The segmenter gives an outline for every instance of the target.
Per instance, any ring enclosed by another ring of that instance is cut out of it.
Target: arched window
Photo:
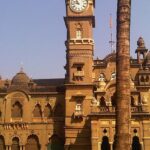
[[[0,119],[2,116],[2,112],[0,110]]]
[[[146,82],[149,82],[149,76],[147,74],[146,78]]]
[[[45,107],[44,112],[44,117],[50,118],[52,115],[52,109],[50,105],[51,104],[47,104]]]
[[[117,79],[116,78],[116,72],[113,72],[111,75],[111,80]]]
[[[22,108],[22,104],[21,106],[20,102],[17,101],[13,104],[12,109],[12,118],[21,118],[23,113]]]
[[[110,146],[108,137],[107,136],[103,136],[102,140],[101,149],[102,150],[110,150]]]
[[[134,101],[134,99],[131,95],[131,105],[132,107],[135,106]]]
[[[28,137],[26,147],[25,145],[25,150],[40,150],[40,146],[38,137],[36,135],[32,135]]]
[[[77,25],[76,23],[76,39],[82,39],[82,31],[83,33],[82,29],[83,31],[82,26],[79,22]]]
[[[63,116],[64,112],[63,111],[62,105],[61,104],[57,104],[55,108],[54,115],[54,116],[58,117]]]
[[[100,106],[105,107],[106,105],[105,98],[102,96],[100,99]]]
[[[142,82],[146,81],[145,80],[143,76],[141,76],[141,80],[140,78],[141,82]]]
[[[81,29],[77,29],[76,32],[76,39],[81,39],[82,37],[82,30]]]
[[[49,137],[49,141],[47,149],[54,150],[64,150],[64,144],[61,138],[56,135],[53,135],[50,139]]]
[[[41,106],[38,104],[37,104],[34,109],[33,112],[33,117],[42,117],[42,115]]]
[[[2,136],[0,136],[0,150],[6,150],[4,137]]]
[[[111,100],[112,106],[116,106],[116,93],[114,93],[112,97],[111,95]]]
[[[20,140],[16,137],[15,136],[12,140],[12,143],[11,150],[20,150],[19,141]]]
[[[134,136],[132,140],[132,150],[141,150],[141,145],[139,141],[139,137],[138,136]]]

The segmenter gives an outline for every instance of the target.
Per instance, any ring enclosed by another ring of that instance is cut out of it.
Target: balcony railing
[[[75,110],[74,114],[74,118],[82,118],[83,117],[83,113],[82,110]]]
[[[22,117],[13,117],[12,119],[11,117],[11,122],[22,122],[23,118],[22,120]]]
[[[98,106],[94,106],[92,107],[91,108],[91,113],[115,113],[116,109],[114,106],[103,106],[105,107]],[[134,106],[136,107],[131,107],[131,112],[134,113],[138,113],[143,112],[142,107],[143,106]]]
[[[74,72],[74,77],[83,77],[84,75],[84,71],[76,71],[78,72]]]

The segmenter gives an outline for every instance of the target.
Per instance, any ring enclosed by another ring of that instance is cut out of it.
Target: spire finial
[[[109,23],[110,31],[111,35],[109,43],[111,48],[111,54],[114,50],[114,47],[115,41],[113,41],[113,36],[112,32],[113,24],[112,18],[112,14],[110,12],[110,19]]]
[[[23,72],[24,68],[23,67],[23,62],[21,62],[20,65],[20,72]]]

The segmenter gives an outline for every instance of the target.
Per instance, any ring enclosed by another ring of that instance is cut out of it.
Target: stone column
[[[9,150],[9,146],[7,144],[6,146],[6,150]]]
[[[116,73],[117,71],[116,78],[116,100],[117,98],[116,107],[116,139],[115,150],[130,150],[130,126],[131,116],[130,101],[131,97],[130,86],[130,22],[131,4],[131,0],[118,0],[117,9],[117,42],[116,61]]]
[[[113,142],[108,143],[110,144],[110,150],[113,150]]]
[[[46,146],[45,145],[41,145],[41,150],[46,150]]]
[[[20,148],[20,150],[25,150],[25,145],[21,145]]]
[[[91,120],[91,138],[92,150],[98,150],[98,135],[97,131],[98,127],[98,121],[96,120]]]
[[[144,150],[144,146],[142,141],[140,144],[141,144],[141,150]]]
[[[11,145],[7,146],[9,147],[9,150],[11,150]]]

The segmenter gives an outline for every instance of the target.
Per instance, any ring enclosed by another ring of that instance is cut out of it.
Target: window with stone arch
[[[0,135],[0,150],[6,150],[5,142],[4,137]]]
[[[44,117],[50,118],[51,116],[52,118],[52,109],[50,105],[51,104],[47,104],[44,109]]]
[[[76,26],[76,39],[82,39],[82,38],[83,34],[82,36],[83,32],[82,26],[79,22]]]
[[[2,111],[0,109],[0,120],[2,117]]]
[[[143,82],[145,81],[144,77],[142,76],[141,75],[140,81]]]
[[[23,114],[22,105],[19,101],[16,101],[12,106],[12,108],[11,112],[12,110],[11,114],[12,118],[22,118]]]
[[[38,136],[34,135],[30,135],[27,139],[27,142],[25,146],[25,150],[41,150],[41,145],[40,145]]]
[[[149,82],[149,76],[147,74],[146,78],[146,82]]]
[[[135,105],[135,101],[133,96],[131,96],[131,106],[134,107]]]
[[[116,91],[111,97],[111,103],[114,108],[116,105]]]
[[[12,143],[11,150],[20,150],[19,142],[19,138],[15,137],[12,139]]]
[[[102,96],[100,99],[100,106],[105,107],[106,106],[106,102],[104,97]]]
[[[33,112],[33,117],[36,117],[41,118],[42,116],[42,112],[40,104],[36,104],[34,109]]]

